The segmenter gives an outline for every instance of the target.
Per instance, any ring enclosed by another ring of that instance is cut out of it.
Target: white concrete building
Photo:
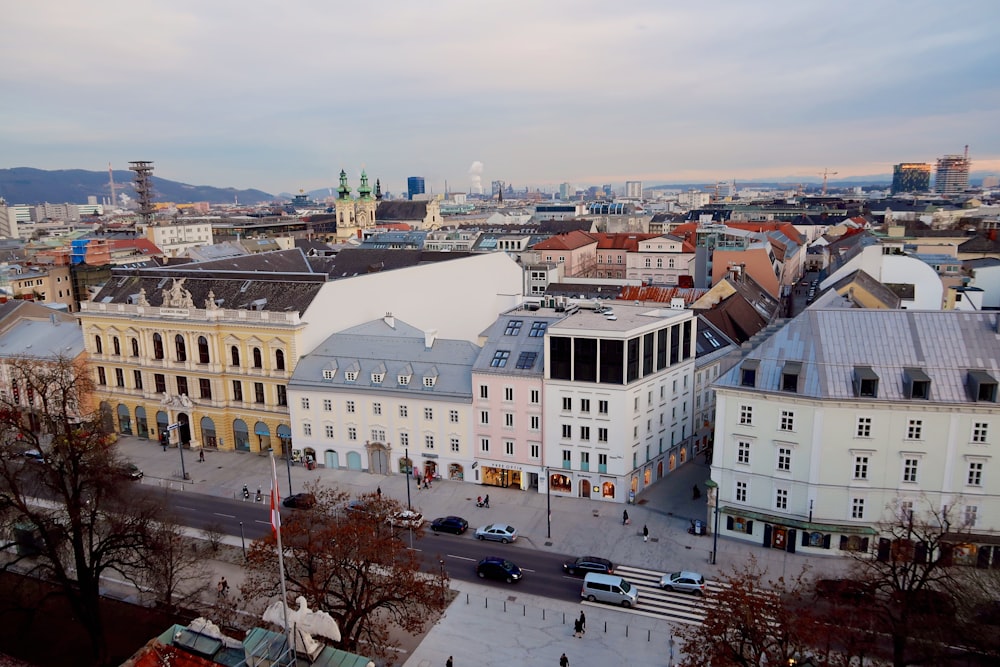
[[[924,310],[941,310],[945,291],[942,280],[933,267],[922,261],[903,252],[903,243],[885,243],[864,248],[860,253],[848,261],[821,283],[821,289],[825,289],[857,270],[861,269],[881,283],[890,286],[895,286],[894,291],[901,297],[901,307],[905,309]]]
[[[188,222],[180,221],[148,226],[145,230],[145,236],[169,257],[183,256],[188,249],[213,244],[212,226],[208,221]]]
[[[548,468],[548,483],[551,493],[625,502],[691,456],[692,415],[695,344],[695,319],[691,310],[653,308],[615,303],[611,312],[568,306],[563,319],[548,326],[545,355],[544,420],[544,466]]]
[[[1000,330],[997,313],[941,311],[838,309],[809,309],[766,339],[716,382],[717,409],[712,474],[719,496],[719,533],[772,548],[813,553],[866,550],[883,553],[888,544],[879,527],[928,503],[934,508],[951,508],[955,546],[996,567],[1000,562],[1000,467],[994,451],[1000,430],[997,387],[1000,376]]]

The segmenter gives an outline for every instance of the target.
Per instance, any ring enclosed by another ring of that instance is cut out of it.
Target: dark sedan
[[[580,574],[584,575],[590,572],[609,574],[613,574],[614,570],[613,563],[609,560],[604,558],[591,556],[583,556],[563,564],[563,570],[569,574],[574,575]]]
[[[308,509],[314,506],[316,502],[315,496],[310,493],[298,493],[287,497],[282,502],[283,506],[285,507],[297,509]]]
[[[431,530],[435,532],[449,532],[458,535],[463,534],[468,528],[468,523],[464,518],[456,516],[447,516],[434,519],[431,525]]]
[[[513,583],[520,580],[522,576],[522,571],[517,565],[510,561],[499,557],[488,557],[479,561],[476,568],[477,575],[481,578],[491,578],[506,581],[506,583]]]

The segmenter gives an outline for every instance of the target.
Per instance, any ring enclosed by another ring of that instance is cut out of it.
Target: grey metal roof
[[[969,403],[966,383],[969,370],[984,370],[1000,380],[1000,337],[997,313],[977,312],[849,309],[811,309],[807,310],[767,338],[744,357],[760,361],[756,386],[758,391],[780,393],[781,374],[785,361],[802,361],[802,377],[798,394],[821,399],[850,399],[855,397],[852,383],[855,367],[871,367],[879,378],[878,396],[876,401],[910,401],[904,395],[903,376],[905,367],[920,369],[931,378],[930,403]],[[740,388],[740,363],[716,381],[718,387]]]
[[[498,318],[486,331],[487,339],[474,365],[474,372],[528,376],[541,376],[544,369],[544,331],[539,335],[532,336],[533,324],[537,322],[544,323],[546,328],[564,318],[566,313],[556,313],[549,308],[536,311],[525,308],[516,308],[501,314]],[[508,351],[509,355],[502,365],[493,365],[498,351]],[[514,321],[520,321],[520,326],[511,326]],[[535,327],[536,334],[541,328]]]
[[[57,358],[75,359],[84,351],[83,332],[75,321],[68,322],[56,317],[55,321],[46,319],[22,319],[5,330],[0,336],[0,357],[24,356],[51,360]]]
[[[331,335],[311,353],[300,358],[288,386],[292,390],[327,390],[400,393],[419,396],[424,400],[436,398],[472,400],[471,369],[480,351],[479,347],[467,341],[436,339],[431,347],[426,347],[424,332],[398,319],[390,326],[383,317]],[[379,384],[373,383],[371,373],[385,373],[384,381]],[[356,370],[359,376],[353,382],[346,379],[347,370]],[[332,379],[323,379],[324,369],[337,369]],[[436,377],[433,387],[424,386],[425,377]],[[411,376],[407,384],[399,384],[400,375]]]

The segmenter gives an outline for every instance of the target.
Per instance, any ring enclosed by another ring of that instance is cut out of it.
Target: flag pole
[[[273,451],[270,452],[270,460],[272,469],[270,502],[271,506],[271,519],[272,529],[276,538],[279,567],[280,586],[284,623],[286,631],[286,640],[290,653],[289,665],[294,665],[296,661],[295,647],[292,638],[292,630],[288,621],[288,610],[282,542],[281,537],[279,493],[278,489],[276,467]]]

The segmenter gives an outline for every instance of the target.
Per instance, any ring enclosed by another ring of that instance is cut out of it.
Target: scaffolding
[[[152,226],[155,210],[152,201],[154,195],[152,181],[153,163],[149,161],[130,161],[130,170],[136,172],[135,184],[140,220],[143,226]]]

